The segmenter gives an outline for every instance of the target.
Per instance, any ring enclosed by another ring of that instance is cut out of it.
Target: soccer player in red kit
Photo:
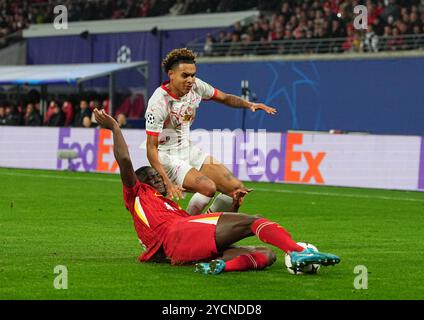
[[[104,128],[112,130],[114,145],[114,155],[120,169],[125,205],[132,215],[137,235],[145,250],[138,260],[143,262],[148,261],[161,262],[168,261],[174,264],[196,263],[196,271],[207,274],[218,274],[224,271],[240,271],[254,269],[262,269],[274,263],[276,259],[274,252],[267,247],[233,246],[236,242],[249,236],[256,235],[259,240],[272,245],[289,254],[293,265],[299,267],[310,264],[333,265],[340,262],[340,258],[335,255],[313,251],[309,248],[305,249],[294,242],[289,233],[281,226],[264,218],[231,212],[222,212],[196,216],[192,216],[180,208],[178,204],[166,197],[166,190],[163,179],[156,170],[150,167],[143,167],[134,171],[127,146],[117,121],[103,111],[94,109],[95,120]],[[232,208],[235,212],[240,205],[247,191],[240,188],[233,193],[233,204]]]

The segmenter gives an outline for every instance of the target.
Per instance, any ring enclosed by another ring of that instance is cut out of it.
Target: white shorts
[[[205,153],[199,148],[191,145],[184,153],[184,151],[177,153],[162,151],[159,150],[159,159],[171,181],[177,185],[182,186],[186,175],[191,168],[198,170],[200,170],[202,166],[206,159],[209,155]]]

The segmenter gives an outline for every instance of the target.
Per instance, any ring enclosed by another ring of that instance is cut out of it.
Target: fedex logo
[[[307,183],[314,179],[316,183],[324,184],[324,180],[319,167],[324,158],[326,154],[325,152],[317,152],[315,155],[310,152],[302,151],[294,151],[294,145],[302,145],[303,141],[303,134],[297,133],[291,133],[287,135],[286,144],[286,156],[285,177],[285,181],[290,182],[296,182]],[[303,176],[301,176],[301,172],[293,170],[293,164],[297,162],[306,162],[307,170]]]
[[[247,177],[252,181],[258,181],[265,177],[267,181],[283,181],[284,168],[285,138],[284,134],[279,134],[279,141],[274,141],[270,140],[275,136],[270,135],[265,132],[256,132],[249,130],[245,132],[237,132],[234,141],[233,166],[233,173],[236,177],[240,177],[241,170],[245,166]],[[276,147],[268,150],[267,146],[272,145]]]
[[[59,132],[58,150],[65,149],[72,149],[76,151],[79,156],[75,159],[69,160],[69,170],[88,171],[97,171],[114,173],[118,168],[116,160],[108,161],[107,158],[113,159],[113,146],[111,137],[111,131],[103,129],[97,130],[82,129],[71,131],[71,128],[61,128]],[[57,159],[57,169],[62,169],[64,165],[63,162],[67,163],[68,160]]]
[[[325,183],[320,166],[326,155],[326,152],[295,151],[295,146],[303,146],[303,134],[298,133],[280,134],[267,133],[265,141],[260,141],[252,144],[252,138],[247,131],[246,133],[237,135],[235,139],[235,144],[233,164],[233,172],[235,176],[244,179],[248,178],[252,181],[259,181],[264,178],[266,181],[275,182],[284,182],[309,183],[313,180],[317,183],[321,184]],[[241,171],[244,166],[247,177],[242,177]],[[301,171],[295,167],[307,168]],[[278,135],[278,141],[275,140]]]

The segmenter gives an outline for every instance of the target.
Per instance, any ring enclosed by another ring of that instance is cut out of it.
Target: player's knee
[[[256,250],[256,256],[255,254],[258,269],[262,269],[267,267],[273,264],[276,260],[276,254],[270,249],[266,247],[257,247]]]
[[[204,195],[209,197],[213,197],[215,195],[216,191],[216,184],[211,180],[207,182],[209,183],[205,183],[200,186],[200,190],[197,192],[199,192]]]
[[[268,259],[268,266],[272,265],[276,261],[277,257],[275,253],[275,252],[270,249],[269,248],[267,253]]]
[[[266,247],[261,247],[257,250],[267,258],[264,261],[264,265],[263,267],[269,266],[273,264],[276,261],[277,257],[274,251]]]
[[[241,181],[238,181],[233,185],[232,190],[233,188],[232,192],[233,191],[240,189],[245,189],[245,188],[242,182]]]

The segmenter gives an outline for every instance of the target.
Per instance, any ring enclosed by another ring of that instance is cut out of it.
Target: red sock
[[[252,232],[263,242],[268,243],[277,247],[287,253],[294,251],[298,251],[299,252],[304,250],[304,248],[296,244],[291,237],[291,235],[282,227],[276,223],[263,218],[261,218],[255,221],[254,221],[251,227]]]
[[[252,270],[254,269],[259,270],[264,268],[269,264],[268,258],[265,254],[258,252],[252,252],[254,253],[240,255],[233,259],[225,262],[226,266],[224,270],[225,272],[232,271],[239,271]]]

